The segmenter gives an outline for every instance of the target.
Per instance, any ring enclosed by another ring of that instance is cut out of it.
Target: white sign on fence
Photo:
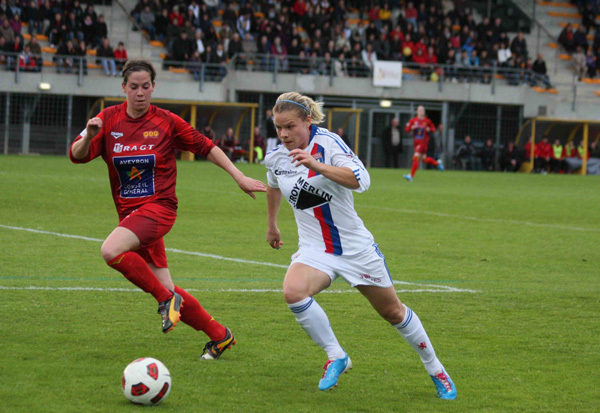
[[[401,87],[402,79],[402,62],[380,61],[375,61],[373,69],[373,86],[392,87]]]

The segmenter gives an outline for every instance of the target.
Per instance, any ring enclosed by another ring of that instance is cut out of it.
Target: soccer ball
[[[171,389],[171,377],[169,372],[165,365],[157,359],[151,358],[139,358],[130,363],[124,370],[122,378],[122,387],[125,397],[135,404],[152,405],[157,405],[167,397]]]

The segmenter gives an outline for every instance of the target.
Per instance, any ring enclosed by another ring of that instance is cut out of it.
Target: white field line
[[[551,224],[507,219],[484,218],[428,211],[384,207],[373,205],[355,205],[360,208],[369,208],[400,213],[419,214],[467,220],[482,222],[503,223],[510,224],[523,225],[546,228],[550,228],[566,230],[590,232],[600,232],[600,228],[587,228],[564,225]],[[222,193],[233,195],[239,195],[240,191],[222,191],[192,188],[188,188],[195,191]],[[31,176],[40,177],[32,173],[0,171],[1,175]],[[85,179],[95,181],[100,181],[105,182],[105,179],[92,177],[77,177],[78,180]],[[63,179],[72,178],[68,175],[62,176],[59,177]],[[86,239],[84,236],[79,238]],[[0,227],[8,227],[0,225]]]
[[[483,222],[488,222],[506,224],[511,224],[531,226],[566,230],[593,232],[600,232],[600,228],[595,228],[589,227],[587,228],[553,224],[531,222],[529,221],[524,221],[504,219],[484,218],[451,214],[436,212],[415,210],[394,208],[371,205],[355,205],[360,208],[369,208],[387,211],[402,213],[418,214],[460,219]]]
[[[186,251],[177,249],[166,248],[168,251],[190,255],[235,262],[283,268],[287,268],[288,266],[273,263],[247,260],[197,252]],[[397,290],[397,292],[465,292],[474,293],[478,292],[477,290],[463,289],[442,285],[413,283],[401,281],[393,281],[394,284],[413,285],[427,288],[416,290]],[[94,238],[76,235],[53,232],[20,227],[10,226],[0,224],[0,228],[57,236],[66,238],[77,239],[96,242],[101,242],[104,240]],[[237,290],[218,290],[220,291],[243,292],[282,292],[278,289],[255,290],[251,289],[247,290]],[[28,287],[23,289],[45,289],[42,287]],[[62,287],[57,290],[67,290],[71,287]],[[89,289],[92,291],[103,291],[106,289]],[[85,291],[85,287],[72,287]],[[138,291],[134,289],[122,289],[124,291]],[[10,289],[13,287],[4,287],[0,286],[0,289]],[[108,289],[110,291],[121,291],[121,289]],[[194,291],[211,291],[209,290],[191,290]],[[328,292],[336,292],[334,289]],[[345,291],[336,291],[340,293]]]
[[[92,292],[134,292],[132,293],[143,292],[139,289],[129,288],[110,288],[88,287],[60,287],[38,286],[15,287],[11,286],[4,286],[0,285],[0,291],[5,290],[17,290],[40,291],[69,291]],[[185,288],[190,292],[224,292],[247,293],[282,293],[282,289],[205,289]],[[400,290],[396,290],[397,293],[404,293],[427,292],[437,293],[446,292],[464,292],[475,293],[479,291],[473,290],[452,288],[450,289],[441,289],[436,284],[434,289],[422,289]],[[325,290],[320,293],[344,294],[345,293],[358,293],[358,290],[353,289],[351,290]],[[404,282],[397,282],[408,285],[425,285],[419,284]]]
[[[247,264],[252,264],[276,267],[281,268],[286,268],[289,266],[265,262],[246,260],[237,258],[225,257],[217,255],[198,252],[187,251],[176,249],[166,248],[167,251],[184,254],[204,257]],[[0,228],[16,230],[49,235],[67,238],[77,239],[96,242],[104,242],[100,239],[87,237],[83,236],[46,231],[20,227],[10,226],[0,224]]]

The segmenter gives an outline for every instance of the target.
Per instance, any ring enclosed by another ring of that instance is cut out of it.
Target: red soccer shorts
[[[141,248],[136,251],[145,261],[153,264],[160,268],[168,268],[163,238],[170,230],[174,224],[177,215],[175,210],[160,205],[155,203],[148,203],[140,207],[132,212],[120,221],[119,226],[129,229],[137,236],[140,241]]]
[[[428,145],[424,143],[417,143],[419,144],[415,144],[415,152],[418,153],[425,155],[427,154],[428,149]]]

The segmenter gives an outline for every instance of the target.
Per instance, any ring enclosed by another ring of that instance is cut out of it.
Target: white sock
[[[328,356],[329,360],[334,360],[345,357],[345,353],[339,344],[332,329],[326,313],[312,297],[308,297],[294,304],[287,304],[294,315],[297,321],[315,343],[325,350]]]
[[[418,353],[427,371],[430,375],[434,375],[443,369],[442,364],[436,356],[435,352],[428,336],[418,316],[409,308],[405,306],[405,317],[402,323],[393,325],[404,338]]]

